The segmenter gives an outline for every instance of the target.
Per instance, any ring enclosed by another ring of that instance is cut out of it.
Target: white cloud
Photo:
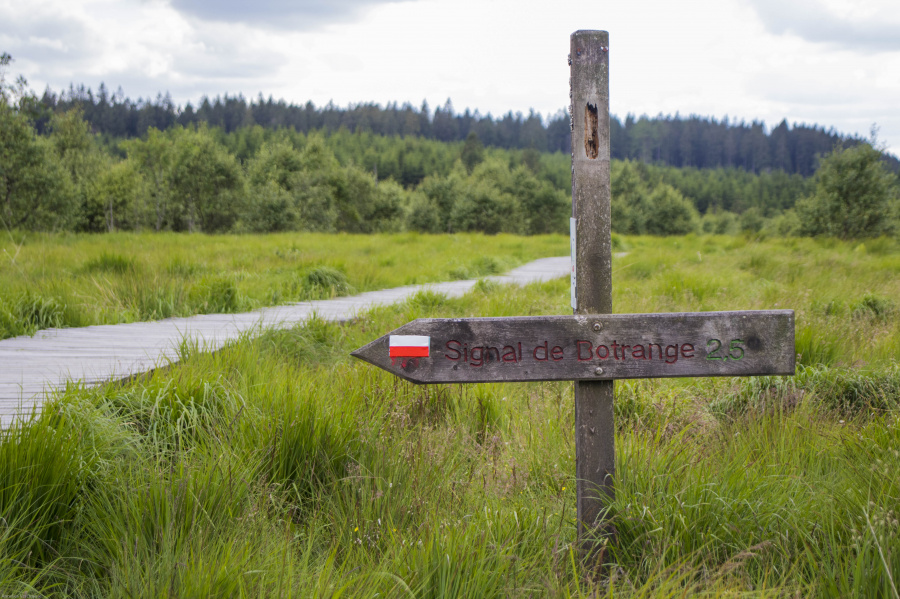
[[[178,104],[227,93],[255,97],[259,92],[296,103],[412,102],[416,107],[426,98],[432,108],[451,98],[458,111],[468,107],[497,116],[509,112],[553,114],[568,103],[568,69],[566,65],[570,34],[577,29],[607,29],[611,40],[611,109],[616,115],[694,114],[735,119],[815,123],[851,134],[866,135],[872,122],[880,123],[882,136],[892,148],[900,149],[900,122],[893,117],[900,102],[900,37],[885,33],[900,30],[900,16],[890,9],[891,0],[687,0],[677,3],[647,0],[597,5],[593,0],[491,0],[456,0],[297,2],[283,0],[215,3],[187,0],[38,0],[28,3],[0,0],[0,48],[17,58],[13,71],[23,73],[37,89],[83,83],[96,89],[101,80],[133,97],[153,97],[168,90]]]
[[[404,0],[258,0],[249,3],[245,0],[170,0],[172,7],[181,12],[204,21],[249,24],[270,28],[309,31],[330,23],[351,20],[364,13],[366,9],[391,1],[396,2]]]
[[[865,52],[900,52],[900,15],[894,0],[795,0],[788,2],[781,0],[750,0],[752,5],[769,31],[777,35],[794,34],[807,41]]]
[[[170,91],[177,100],[183,102],[204,94],[215,95],[229,91],[235,93],[257,86],[259,81],[271,80],[287,61],[287,55],[271,47],[264,31],[240,24],[191,22],[164,2],[93,0],[89,2],[58,4],[44,1],[24,9],[19,5],[0,5],[0,22],[10,26],[0,25],[0,46],[16,59],[16,69],[24,72],[30,81],[59,89],[82,83],[94,87],[105,81],[110,87],[122,86],[131,97],[154,97],[160,92]]]

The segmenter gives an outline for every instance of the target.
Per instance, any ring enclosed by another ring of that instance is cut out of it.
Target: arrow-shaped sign
[[[352,355],[415,383],[443,383],[566,380],[604,380],[613,379],[704,376],[789,375],[795,372],[794,315],[793,310],[688,313],[445,319],[417,319],[354,351]]]

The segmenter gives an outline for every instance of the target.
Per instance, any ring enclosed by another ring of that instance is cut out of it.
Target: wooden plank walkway
[[[91,326],[82,328],[41,330],[32,337],[23,336],[0,341],[0,427],[7,427],[17,414],[40,408],[44,397],[65,386],[67,381],[79,381],[89,385],[142,373],[177,359],[177,347],[185,340],[195,341],[205,350],[215,350],[253,328],[288,327],[307,319],[314,313],[327,320],[346,320],[371,307],[399,302],[426,288],[455,298],[463,295],[475,285],[475,279],[403,287],[326,300],[305,302],[268,308],[241,314],[211,314],[149,322]],[[568,276],[571,270],[570,257],[539,259],[505,274],[488,278],[499,283],[523,284]]]

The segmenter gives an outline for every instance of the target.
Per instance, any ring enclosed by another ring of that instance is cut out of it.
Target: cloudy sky
[[[220,94],[269,95],[295,103],[411,102],[418,107],[424,99],[433,107],[451,98],[458,112],[467,107],[495,115],[532,109],[549,116],[568,104],[568,35],[578,29],[604,29],[610,32],[611,110],[616,115],[692,114],[764,121],[770,128],[781,122],[815,124],[866,137],[877,123],[879,140],[894,154],[900,154],[900,12],[896,0],[637,0],[626,2],[570,0],[543,1],[517,0],[29,0],[0,0],[0,48],[15,58],[11,73],[24,75],[33,89],[61,89],[82,83],[95,89],[102,82],[134,99],[168,91],[178,104]]]

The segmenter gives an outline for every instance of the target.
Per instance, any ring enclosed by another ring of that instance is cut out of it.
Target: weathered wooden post
[[[570,113],[572,120],[572,217],[571,224],[573,275],[572,307],[575,315],[599,315],[612,313],[610,194],[609,74],[609,32],[581,30],[572,34],[570,40]],[[583,540],[589,531],[600,528],[605,494],[610,500],[614,495],[613,482],[615,471],[614,380],[575,381],[576,475],[578,537]],[[603,322],[598,320],[591,325],[595,332],[602,332]],[[602,376],[603,368],[598,363],[596,375]]]
[[[794,315],[792,310],[646,314],[612,314],[610,209],[609,62],[607,31],[576,31],[570,38],[573,191],[572,196],[572,316],[441,319],[420,319],[404,325],[354,351],[352,355],[410,381],[422,384],[567,380],[575,382],[577,509],[578,533],[584,549],[591,550],[597,538],[613,532],[606,524],[604,506],[614,496],[613,481],[615,473],[613,379],[664,377],[790,375],[795,370]]]

